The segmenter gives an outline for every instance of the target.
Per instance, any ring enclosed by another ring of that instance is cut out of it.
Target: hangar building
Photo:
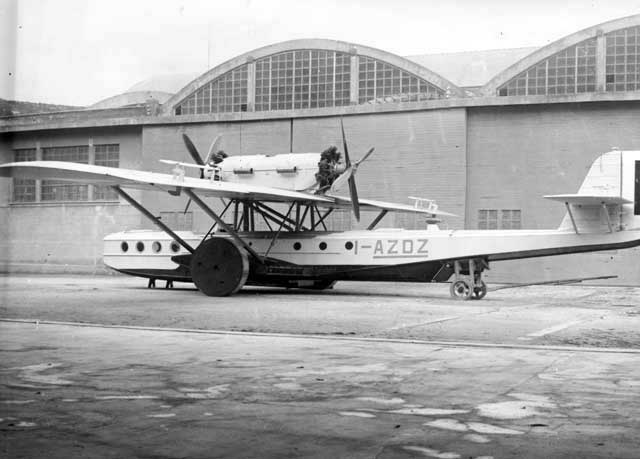
[[[357,158],[373,145],[377,152],[359,169],[358,182],[360,196],[406,203],[408,195],[436,199],[441,209],[457,214],[442,226],[457,229],[557,228],[566,212],[561,205],[541,198],[544,194],[575,193],[594,158],[612,148],[640,151],[640,14],[600,24],[574,33],[541,48],[402,57],[363,45],[322,39],[308,39],[283,42],[250,51],[214,67],[182,87],[143,85],[82,110],[0,118],[0,161],[59,160],[168,172],[160,158],[191,161],[180,137],[185,131],[203,153],[216,135],[223,134],[223,148],[231,155],[318,151],[340,143],[339,118],[343,117],[352,156]],[[102,238],[109,233],[127,229],[151,228],[151,224],[109,189],[44,180],[0,180],[0,269],[10,272],[102,272]],[[640,248],[625,250],[507,262],[493,266],[488,281],[520,281],[612,274],[620,276],[613,283],[640,286]],[[175,229],[206,231],[211,222],[194,206],[184,215],[185,198],[139,191],[133,195]],[[382,227],[424,228],[425,222],[413,216],[389,215],[380,223]],[[334,214],[330,227],[343,230],[356,225],[348,212]]]

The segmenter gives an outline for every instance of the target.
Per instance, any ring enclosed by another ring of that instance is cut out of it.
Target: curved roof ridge
[[[313,38],[311,39],[297,39],[285,41],[257,48],[234,57],[210,69],[186,85],[164,104],[165,113],[171,112],[177,104],[204,85],[227,72],[239,66],[267,56],[284,52],[302,49],[326,49],[345,53],[362,55],[379,59],[416,75],[437,86],[454,94],[462,96],[464,92],[454,83],[435,72],[411,60],[389,52],[368,46],[341,41],[327,39]]]
[[[495,76],[482,87],[481,92],[489,96],[496,95],[496,89],[506,83],[524,71],[562,50],[588,39],[617,30],[640,25],[640,14],[637,14],[612,20],[592,26],[583,29],[561,38],[535,51],[509,67]]]

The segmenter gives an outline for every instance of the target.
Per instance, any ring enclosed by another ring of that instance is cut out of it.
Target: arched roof
[[[326,50],[370,57],[390,64],[415,75],[442,89],[447,91],[453,96],[463,96],[463,91],[453,83],[440,75],[412,61],[397,55],[371,47],[339,41],[324,39],[297,39],[278,43],[255,49],[231,59],[211,69],[190,82],[166,102],[163,106],[164,113],[171,113],[180,102],[203,86],[230,71],[258,59],[283,52],[299,50]]]
[[[497,89],[531,67],[561,51],[589,39],[617,30],[640,25],[640,14],[638,14],[602,23],[579,31],[558,40],[537,50],[506,69],[494,77],[482,87],[482,93],[489,96],[495,96]]]
[[[137,104],[143,104],[152,101],[162,104],[171,97],[171,93],[158,91],[130,91],[107,98],[95,103],[87,108],[92,109],[102,109],[117,108]]]

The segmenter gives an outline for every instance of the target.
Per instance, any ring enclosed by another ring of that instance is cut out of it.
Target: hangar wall
[[[0,267],[16,272],[71,272],[100,273],[108,271],[102,264],[102,240],[104,235],[120,230],[124,227],[140,227],[141,215],[130,207],[115,202],[35,203],[9,203],[11,193],[9,180],[4,178],[2,185],[3,192],[0,206],[5,217],[0,245]],[[14,149],[42,147],[71,146],[93,144],[120,144],[120,163],[122,167],[141,168],[140,158],[141,144],[140,128],[94,128],[96,129],[62,130],[39,132],[15,133],[3,141],[4,151],[12,155]]]
[[[522,227],[534,229],[557,228],[566,212],[563,205],[541,198],[546,194],[573,193],[577,191],[594,159],[614,147],[624,150],[640,150],[640,101],[629,101],[622,103],[596,102],[576,104],[550,104],[468,108],[468,179],[466,219],[468,228],[478,228],[479,209],[518,209],[522,211]],[[640,280],[640,248],[496,263],[487,277],[491,281],[517,282],[610,275],[620,276],[612,284],[637,285]]]

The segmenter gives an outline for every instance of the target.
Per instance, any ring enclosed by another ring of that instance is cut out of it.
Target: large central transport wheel
[[[205,241],[197,247],[192,257],[190,268],[192,279],[198,289],[208,296],[228,296],[238,291],[246,282],[249,272],[249,261],[246,251],[231,238],[215,237]]]
[[[460,300],[467,300],[471,298],[472,290],[469,284],[466,280],[458,280],[451,283],[450,288],[450,293],[452,298]]]

